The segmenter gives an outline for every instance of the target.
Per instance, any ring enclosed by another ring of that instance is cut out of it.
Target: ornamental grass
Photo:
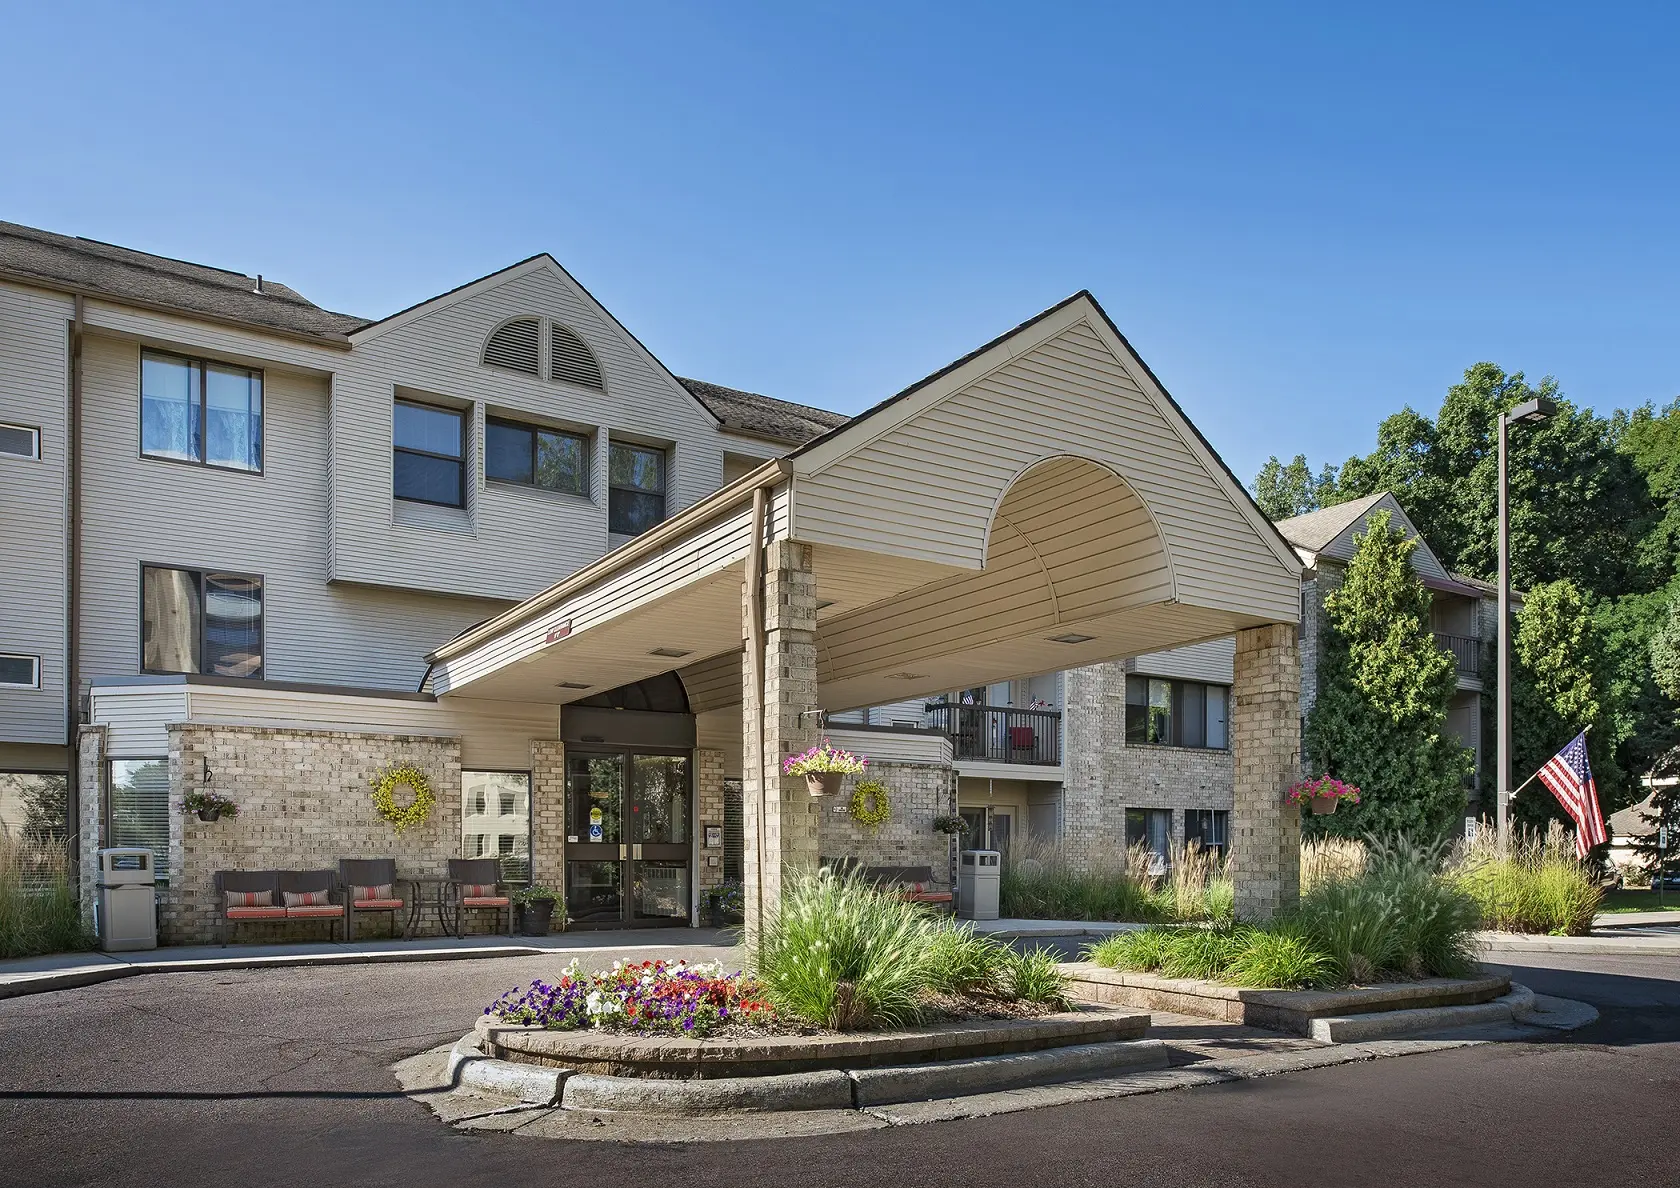
[[[1030,840],[1015,846],[1000,876],[1000,912],[1004,917],[1082,921],[1157,923],[1230,920],[1235,892],[1218,854],[1193,842],[1176,852],[1165,874],[1151,873],[1159,859],[1142,844],[1075,865],[1056,844]]]
[[[1499,852],[1496,838],[1484,829],[1477,832],[1475,839],[1461,844],[1451,866],[1456,884],[1478,904],[1484,927],[1500,931],[1556,935],[1587,935],[1605,898],[1591,868],[1576,856],[1573,840],[1560,823],[1553,822],[1546,833],[1525,831],[1512,838],[1504,854]]]
[[[0,958],[21,957],[92,949],[95,939],[84,923],[73,880],[74,867],[67,846],[49,841],[31,841],[0,833]]]

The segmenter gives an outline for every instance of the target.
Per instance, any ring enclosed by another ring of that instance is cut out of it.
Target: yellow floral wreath
[[[868,827],[877,827],[892,818],[888,787],[878,779],[858,781],[854,787],[848,812],[853,819]]]
[[[387,768],[371,782],[373,788],[372,799],[379,814],[394,826],[399,834],[412,826],[423,824],[429,817],[436,803],[427,775],[415,765],[405,764]],[[407,785],[414,793],[413,800],[405,806],[398,804],[395,795],[396,788]]]

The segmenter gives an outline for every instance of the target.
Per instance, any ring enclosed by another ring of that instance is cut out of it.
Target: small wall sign
[[[708,824],[704,827],[705,847],[709,849],[721,848],[723,844],[723,829],[721,825]]]

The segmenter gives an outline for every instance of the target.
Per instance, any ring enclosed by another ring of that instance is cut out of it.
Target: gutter
[[[80,702],[80,608],[81,507],[80,492],[85,311],[84,296],[73,294],[73,316],[70,332],[70,378],[66,420],[67,467],[66,472],[66,650],[65,655],[66,743],[69,754],[67,788],[67,827],[71,843],[73,864],[80,861],[80,780],[79,746]]]
[[[587,566],[514,607],[463,632],[426,657],[429,665],[460,655],[497,634],[524,623],[536,615],[686,535],[691,529],[791,476],[792,468],[786,459],[773,459]]]
[[[749,741],[753,749],[750,771],[754,772],[757,795],[755,840],[756,846],[755,881],[756,935],[762,936],[764,903],[765,825],[768,804],[765,767],[764,724],[765,672],[764,541],[764,522],[767,500],[765,487],[759,486],[752,491],[752,540],[746,560],[746,599],[748,615],[747,661],[751,684],[753,721]]]

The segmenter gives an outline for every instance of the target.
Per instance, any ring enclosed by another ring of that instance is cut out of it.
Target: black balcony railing
[[[1482,643],[1480,639],[1436,632],[1435,637],[1440,646],[1454,655],[1459,674],[1473,677],[1479,676]]]
[[[926,725],[952,738],[956,759],[1028,765],[1057,766],[1061,761],[1061,713],[1053,710],[1033,710],[973,704],[932,703],[925,706]]]

